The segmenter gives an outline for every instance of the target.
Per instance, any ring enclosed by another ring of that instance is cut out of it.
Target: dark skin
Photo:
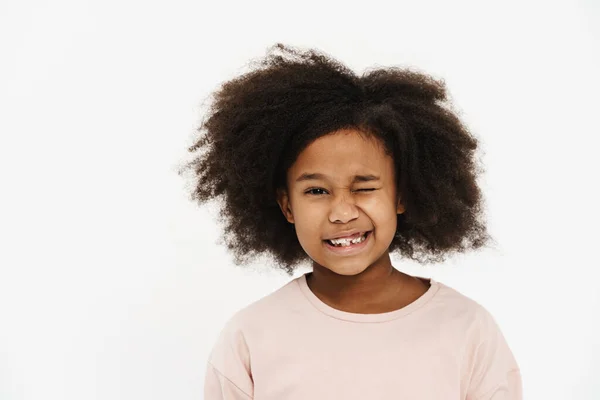
[[[336,275],[326,268],[319,266],[313,267],[313,272],[307,275],[307,283],[312,292],[322,301],[332,307],[345,312],[364,314],[375,314],[389,312],[400,309],[413,302],[423,295],[430,286],[427,280],[422,280],[404,273],[394,268],[390,264],[387,268],[376,265],[371,265],[365,270],[364,275],[350,280],[344,276]]]
[[[289,170],[287,176],[287,189],[278,191],[277,200],[288,222],[294,224],[300,244],[313,261],[313,271],[307,277],[307,283],[312,292],[324,302],[334,308],[351,313],[372,314],[388,312],[402,308],[422,296],[429,289],[429,282],[406,274],[393,267],[389,255],[388,249],[396,230],[397,214],[405,211],[396,189],[393,159],[386,154],[378,139],[359,135],[356,131],[350,129],[336,132],[317,139],[302,152]],[[352,255],[337,255],[327,250],[323,240],[348,230],[373,231],[362,252]],[[306,174],[321,173],[319,178],[298,179]],[[376,177],[368,181],[356,181],[356,175]]]

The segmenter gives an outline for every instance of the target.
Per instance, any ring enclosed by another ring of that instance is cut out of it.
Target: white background
[[[394,265],[405,272],[432,277],[477,300],[495,315],[522,369],[525,399],[600,399],[600,301],[598,293],[598,177],[600,15],[597,1],[370,1],[362,3],[305,0],[301,2],[153,1],[0,1],[0,400],[143,399],[201,399],[206,359],[218,332],[234,311],[275,290],[291,279],[283,273],[236,269],[224,248],[216,244],[220,232],[214,209],[189,202],[184,181],[176,172],[201,118],[207,96],[223,82],[247,70],[244,65],[277,42],[322,49],[359,72],[376,65],[412,66],[445,80],[454,103],[471,130],[481,139],[485,174],[481,182],[487,202],[490,230],[499,246],[448,260],[447,264],[422,267],[394,257]]]

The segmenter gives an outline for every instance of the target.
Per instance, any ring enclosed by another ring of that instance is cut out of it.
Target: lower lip
[[[323,241],[327,249],[332,252],[339,255],[353,255],[363,250],[366,246],[370,239],[372,235],[372,231],[368,232],[366,238],[362,242],[348,246],[341,247],[337,247],[332,245],[327,241]]]

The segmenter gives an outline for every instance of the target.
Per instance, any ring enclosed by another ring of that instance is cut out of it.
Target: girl
[[[189,150],[205,150],[187,166],[196,176],[192,197],[201,203],[221,198],[227,245],[239,266],[259,254],[270,253],[276,265],[292,276],[296,267],[308,260],[313,270],[289,281],[286,285],[237,312],[224,327],[209,357],[204,389],[206,400],[323,400],[342,399],[515,400],[523,398],[520,368],[493,317],[481,305],[438,281],[404,273],[391,264],[390,253],[395,251],[419,263],[442,262],[448,254],[477,249],[491,241],[483,221],[482,195],[475,181],[479,172],[473,158],[478,142],[448,107],[445,84],[424,74],[397,68],[376,69],[358,76],[337,61],[316,50],[302,51],[277,43],[253,71],[228,82],[216,92],[210,113],[200,129],[206,132]]]

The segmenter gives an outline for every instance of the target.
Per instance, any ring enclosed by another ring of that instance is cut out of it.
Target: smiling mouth
[[[330,240],[324,240],[328,245],[337,248],[350,248],[359,245],[367,240],[368,237],[371,232],[372,231],[366,231],[361,237],[356,239],[352,241],[345,241],[338,243],[334,243]]]

